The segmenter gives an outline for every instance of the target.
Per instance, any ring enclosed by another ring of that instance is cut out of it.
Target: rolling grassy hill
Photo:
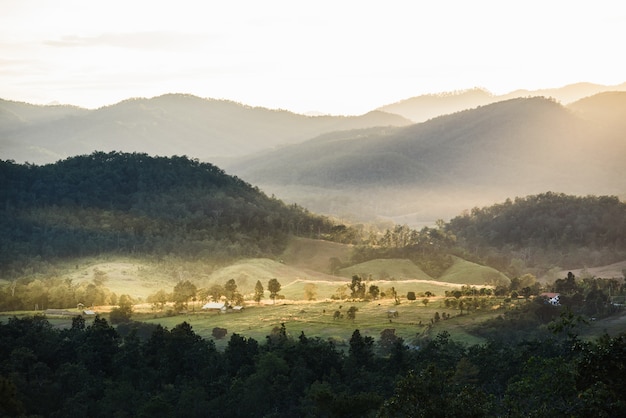
[[[357,264],[344,268],[339,271],[340,275],[349,279],[354,275],[359,275],[365,279],[378,280],[404,280],[408,279],[423,280],[435,280],[409,260],[403,259],[376,259]]]
[[[453,256],[454,262],[452,266],[447,269],[439,279],[440,281],[444,282],[481,287],[485,285],[494,285],[500,283],[506,285],[510,284],[510,279],[505,275],[493,268],[481,265]]]

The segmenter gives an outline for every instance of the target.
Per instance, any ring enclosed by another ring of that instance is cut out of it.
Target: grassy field
[[[190,323],[195,331],[204,338],[212,338],[211,333],[214,327],[226,328],[229,332],[225,339],[216,341],[217,347],[224,347],[233,332],[262,341],[277,327],[284,323],[288,334],[296,338],[303,332],[310,337],[318,337],[335,341],[339,347],[346,346],[354,329],[359,329],[362,334],[378,339],[383,329],[392,328],[408,343],[412,343],[418,336],[433,336],[444,330],[449,331],[454,339],[470,344],[479,343],[480,339],[467,333],[467,328],[500,313],[496,310],[474,311],[470,315],[456,316],[460,312],[444,308],[440,298],[432,298],[431,302],[425,305],[420,301],[402,301],[398,306],[391,299],[385,299],[367,302],[333,301],[311,302],[279,302],[275,305],[271,304],[249,304],[242,312],[234,313],[201,312],[197,311],[170,317],[151,314],[136,315],[136,319],[151,323],[159,323],[164,326],[171,328],[183,321]],[[436,311],[441,315],[446,312],[452,316],[449,320],[442,320],[430,326]],[[347,319],[347,310],[353,306],[358,309],[354,320]],[[333,316],[337,310],[343,316],[337,319]],[[396,317],[388,311],[398,311]]]
[[[490,267],[484,266],[464,260],[458,257],[453,256],[454,264],[444,272],[438,280],[445,282],[470,285],[475,286],[483,286],[486,284],[491,284],[501,282],[506,284],[510,283],[510,279],[502,273]]]
[[[219,349],[225,348],[231,335],[236,333],[263,343],[272,330],[285,324],[288,335],[296,339],[303,331],[307,337],[318,337],[334,341],[339,348],[347,351],[350,337],[355,329],[359,329],[361,334],[378,340],[383,329],[391,328],[409,344],[419,344],[419,340],[425,337],[433,337],[443,331],[449,332],[452,339],[470,345],[484,343],[483,339],[467,332],[473,327],[504,312],[503,308],[499,308],[501,299],[491,298],[492,306],[482,310],[472,310],[470,314],[459,315],[460,311],[443,307],[443,297],[432,297],[426,306],[420,300],[412,301],[402,300],[398,306],[390,298],[367,302],[335,301],[278,301],[275,305],[267,299],[260,304],[248,303],[243,311],[234,313],[203,312],[198,303],[185,314],[167,316],[166,311],[151,311],[147,303],[137,308],[133,320],[162,325],[170,329],[186,320],[197,334],[206,339],[213,339],[211,331],[216,327],[225,328],[229,331],[224,339],[214,340]],[[626,331],[626,311],[620,315],[591,322],[580,330],[581,339],[591,339],[605,333],[614,336]],[[71,326],[71,317],[47,317],[53,327],[62,328]],[[6,323],[10,317],[42,313],[41,312],[7,312],[0,314],[0,322]],[[353,306],[358,309],[354,320],[347,319],[347,310]],[[436,312],[441,316],[445,313],[450,315],[449,319],[431,322]],[[99,312],[108,320],[108,307],[100,307]],[[340,311],[341,318],[335,318],[335,311]],[[86,321],[88,326],[94,317],[88,317]],[[389,311],[397,311],[398,315],[392,315]]]

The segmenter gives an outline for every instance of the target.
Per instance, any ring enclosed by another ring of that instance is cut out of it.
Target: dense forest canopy
[[[297,338],[287,333],[284,325],[275,328],[263,343],[233,333],[224,351],[218,351],[213,341],[200,338],[188,323],[183,322],[169,330],[159,325],[133,324],[116,330],[103,318],[97,317],[88,324],[81,316],[75,317],[70,328],[56,329],[43,317],[12,318],[0,325],[0,416],[128,416],[149,417],[160,416],[203,417],[208,415],[226,417],[471,417],[496,416],[622,416],[626,406],[624,372],[626,341],[623,335],[582,342],[575,334],[576,317],[566,314],[556,318],[548,326],[554,333],[538,329],[528,340],[518,343],[505,340],[492,340],[483,345],[468,346],[454,341],[444,332],[416,347],[407,345],[392,329],[384,329],[377,340],[355,329],[345,347],[338,347],[333,342],[307,336],[302,331]]]
[[[330,232],[333,225],[327,218],[316,216],[296,205],[286,205],[277,199],[268,197],[256,188],[210,164],[183,157],[153,157],[139,153],[98,152],[66,159],[55,164],[40,166],[0,161],[0,237],[0,270],[18,272],[34,258],[52,259],[56,258],[95,255],[112,252],[162,256],[174,253],[183,257],[204,257],[220,260],[246,256],[271,256],[280,253],[289,234],[308,236],[314,233],[318,237]]]
[[[446,231],[457,238],[459,246],[471,253],[484,256],[495,253],[512,258],[517,257],[529,266],[553,267],[567,265],[571,268],[606,264],[623,260],[626,255],[626,204],[614,196],[573,196],[560,193],[547,192],[542,194],[524,197],[520,197],[487,207],[474,209],[452,219],[446,226]]]

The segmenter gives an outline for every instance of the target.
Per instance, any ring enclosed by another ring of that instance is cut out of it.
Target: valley
[[[4,103],[0,147],[28,144],[21,155],[59,155],[76,146],[86,126],[116,136],[109,146],[139,150],[186,126],[185,138],[162,151],[260,152],[220,159],[226,168],[186,156],[156,156],[138,152],[87,150],[108,140],[99,136],[82,154],[41,165],[0,160],[0,413],[7,407],[61,416],[170,415],[175,404],[202,416],[218,408],[224,416],[393,416],[394,407],[406,412],[412,398],[425,391],[424,399],[445,399],[444,404],[419,408],[430,411],[476,409],[470,416],[528,415],[565,398],[558,411],[576,409],[572,416],[588,416],[601,396],[610,417],[623,403],[622,377],[625,318],[626,208],[622,172],[624,92],[585,98],[567,107],[547,98],[513,98],[411,124],[406,117],[380,112],[352,118],[303,119],[296,115],[177,95],[133,100],[94,112],[71,108],[42,108]],[[240,126],[246,138],[274,137],[271,150],[237,140],[228,118],[250,122]],[[195,147],[214,128],[222,146]],[[208,115],[226,123],[220,128],[203,119]],[[50,141],[51,148],[38,147],[38,141]],[[274,125],[283,123],[284,135],[279,135]]]

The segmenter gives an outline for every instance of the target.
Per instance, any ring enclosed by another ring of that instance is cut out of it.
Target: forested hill
[[[226,174],[218,167],[184,157],[152,157],[145,154],[109,153],[97,152],[90,155],[78,156],[45,166],[23,165],[0,160],[0,271],[14,270],[18,272],[34,259],[45,260],[61,257],[87,256],[112,252],[164,256],[170,254],[185,257],[206,257],[217,261],[242,256],[270,256],[281,251],[289,234],[302,235],[311,231],[322,233],[329,231],[332,226],[328,219],[315,216],[295,205],[288,206],[276,199],[268,197],[244,181]]]
[[[553,260],[554,265],[589,265],[614,262],[623,259],[626,255],[626,204],[613,196],[590,196],[582,197],[549,192],[522,198],[508,199],[502,203],[482,208],[475,208],[468,212],[451,220],[446,226],[446,230],[455,236],[468,249],[480,249],[484,252],[489,248],[497,248],[502,254],[508,249],[530,265],[537,264],[551,257],[562,257]]]

